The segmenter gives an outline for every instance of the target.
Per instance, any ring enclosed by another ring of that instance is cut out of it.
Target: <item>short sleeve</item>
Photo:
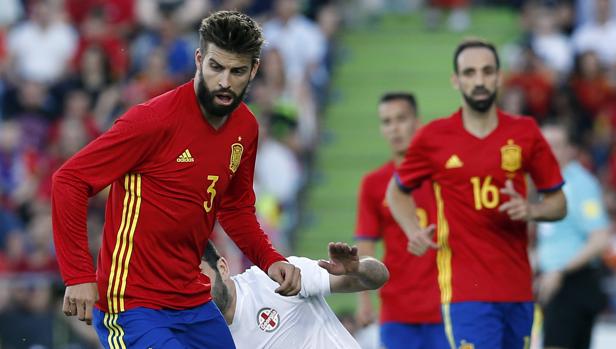
[[[602,199],[602,194],[598,182],[593,177],[588,178],[576,185],[574,198],[573,202],[569,201],[572,210],[576,218],[576,223],[581,231],[588,235],[597,230],[609,228],[609,220]]]
[[[378,198],[372,195],[372,188],[369,177],[364,177],[360,186],[356,222],[355,240],[376,240],[381,237],[380,226],[379,209],[382,202],[378,202]]]
[[[325,296],[331,293],[330,287],[329,274],[326,270],[320,267],[316,261],[303,257],[297,257],[293,256],[288,258],[288,261],[297,267],[301,269],[301,290],[299,294],[300,299],[314,296]]]
[[[409,192],[420,186],[422,182],[432,176],[434,169],[429,155],[433,152],[428,143],[429,139],[427,134],[428,126],[420,129],[412,141],[406,153],[403,161],[394,174],[395,179],[399,188],[405,192]]]
[[[527,169],[536,187],[538,192],[552,192],[558,190],[563,186],[564,182],[559,165],[548,144],[543,136],[534,120],[530,119],[532,123],[530,131],[534,138],[530,152],[530,157]]]

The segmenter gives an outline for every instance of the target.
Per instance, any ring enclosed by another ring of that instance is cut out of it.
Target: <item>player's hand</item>
[[[298,294],[301,289],[301,273],[299,268],[288,262],[284,261],[279,261],[272,264],[268,269],[267,273],[269,277],[281,285],[274,291],[284,296],[293,296]]]
[[[358,250],[356,246],[352,247],[345,243],[339,242],[335,243],[331,242],[328,245],[329,256],[330,260],[329,261],[321,260],[318,262],[319,266],[327,270],[331,275],[348,275],[357,273],[359,269],[359,261]]]
[[[84,321],[90,326],[92,322],[92,317],[93,305],[98,299],[98,291],[96,283],[84,283],[66,287],[63,303],[63,311],[66,316],[77,316],[80,321]]]
[[[528,202],[522,195],[515,191],[512,180],[506,180],[505,187],[500,189],[500,193],[510,196],[510,200],[506,202],[499,206],[498,211],[500,212],[504,212],[508,215],[511,220],[518,221],[527,221],[531,220],[530,206]]]
[[[560,271],[555,271],[546,273],[540,276],[539,281],[538,290],[538,294],[537,298],[539,302],[544,305],[548,303],[562,286],[563,275]]]
[[[428,248],[437,249],[439,248],[439,245],[433,241],[433,237],[435,232],[435,226],[436,225],[432,224],[427,227],[420,230],[418,232],[411,235],[408,240],[407,250],[411,253],[417,256],[420,256],[424,254]]]

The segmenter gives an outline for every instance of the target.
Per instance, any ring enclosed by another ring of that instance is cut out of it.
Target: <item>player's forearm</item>
[[[96,281],[92,258],[89,252],[88,244],[87,223],[88,186],[60,169],[52,178],[52,219],[54,243],[56,254],[62,277],[66,285],[70,285]]]
[[[601,229],[592,232],[585,246],[579,252],[565,267],[562,271],[566,273],[573,272],[582,268],[587,265],[596,258],[601,256],[609,246],[610,232],[606,229]]]
[[[539,203],[531,204],[530,207],[530,218],[534,221],[556,221],[566,217],[567,211],[565,196],[562,190],[558,190],[558,191],[544,195],[543,199]]]
[[[420,230],[419,224],[415,213],[416,211],[416,205],[411,195],[403,192],[399,189],[394,178],[389,183],[386,194],[386,199],[393,217],[406,235],[408,238],[412,234]]]

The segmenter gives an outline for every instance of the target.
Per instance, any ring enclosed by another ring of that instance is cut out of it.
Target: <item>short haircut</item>
[[[411,93],[407,92],[386,92],[380,97],[379,104],[396,100],[405,100],[412,108],[416,115],[418,111],[417,103],[415,96]]]
[[[259,59],[261,50],[264,40],[261,27],[251,17],[236,11],[219,11],[210,15],[202,20],[199,30],[200,40],[200,48],[204,54],[209,42],[224,50],[241,55],[247,54],[251,56],[253,63]]]
[[[457,73],[459,69],[457,60],[460,54],[465,50],[471,48],[485,48],[491,51],[495,57],[496,67],[498,71],[500,68],[500,60],[496,49],[494,45],[490,42],[481,39],[475,38],[467,39],[461,42],[457,47],[454,53],[453,60],[453,64],[454,72]]]
[[[217,266],[217,262],[221,259],[221,256],[217,249],[211,241],[212,240],[208,240],[205,250],[205,251],[202,257],[202,260],[206,262],[214,271],[218,272]]]

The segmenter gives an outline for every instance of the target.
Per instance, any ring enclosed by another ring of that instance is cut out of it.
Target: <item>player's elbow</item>
[[[363,281],[365,285],[367,290],[374,290],[379,288],[383,286],[389,279],[390,275],[388,270],[386,266],[381,262],[373,258],[365,258],[362,262],[362,266],[365,271],[365,274],[370,276]]]
[[[564,193],[561,189],[556,195],[555,199],[556,203],[555,214],[555,220],[560,220],[564,218],[567,214],[567,207],[566,198]]]

